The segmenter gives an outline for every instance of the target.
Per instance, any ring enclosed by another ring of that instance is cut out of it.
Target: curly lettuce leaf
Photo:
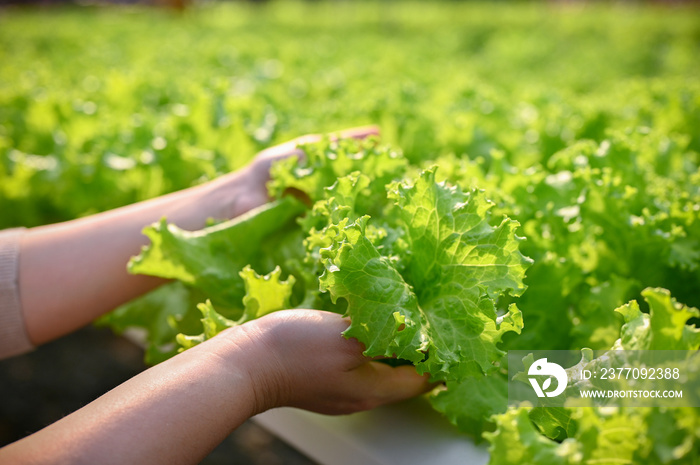
[[[503,334],[509,331],[520,332],[523,317],[513,304],[505,315],[498,318],[494,299],[509,292],[519,294],[525,287],[522,280],[529,261],[518,252],[518,238],[514,233],[517,223],[506,219],[497,227],[489,226],[487,213],[490,203],[477,191],[466,194],[457,189],[435,182],[434,170],[425,170],[412,185],[395,185],[390,196],[398,205],[400,226],[405,230],[410,262],[403,275],[395,268],[390,259],[381,253],[367,234],[369,217],[365,217],[346,225],[347,221],[327,229],[334,244],[321,251],[326,270],[320,280],[322,289],[330,291],[333,301],[343,297],[348,303],[347,313],[352,323],[345,333],[346,337],[355,337],[365,344],[367,356],[396,356],[413,362],[420,372],[428,372],[436,379],[456,379],[494,370],[493,364],[504,354],[497,346]]]
[[[178,346],[175,339],[179,332],[194,332],[200,327],[199,314],[195,306],[206,298],[195,289],[184,285],[178,281],[166,284],[141,297],[121,306],[110,313],[100,318],[97,323],[101,325],[108,325],[118,333],[128,333],[133,338],[145,346],[145,362],[150,365],[154,365],[168,359],[177,353]]]
[[[177,341],[183,349],[190,348],[204,341],[212,338],[225,329],[243,324],[249,321],[276,311],[290,308],[290,299],[295,281],[295,277],[290,275],[286,281],[280,280],[282,271],[279,267],[266,275],[260,275],[247,265],[239,274],[245,285],[246,292],[243,298],[244,310],[242,316],[237,320],[226,318],[215,309],[210,300],[197,306],[202,314],[201,322],[203,327],[203,333],[196,335],[177,334]]]
[[[242,298],[245,292],[243,281],[239,278],[239,271],[249,264],[257,262],[261,245],[266,237],[283,228],[307,208],[302,203],[291,197],[287,197],[263,206],[237,218],[199,231],[185,231],[163,220],[143,230],[152,243],[142,249],[141,254],[129,261],[128,272],[178,280],[198,289],[218,306],[228,309],[240,309]]]
[[[490,464],[496,465],[507,464],[534,465],[546,464],[551,465],[571,465],[581,463],[583,456],[580,444],[570,439],[565,439],[561,444],[542,435],[531,421],[526,408],[512,408],[502,414],[496,415],[493,418],[496,424],[496,431],[484,433],[484,437],[492,444],[489,449],[490,455]]]
[[[347,314],[351,319],[351,324],[344,334],[347,338],[354,337],[365,344],[367,356],[399,357],[417,364],[425,358],[423,351],[428,350],[430,341],[423,327],[425,321],[417,302],[415,294],[387,258],[382,256],[366,236],[366,225],[369,218],[365,216],[347,226],[327,229],[336,233],[331,247],[321,250],[326,271],[320,278],[322,290],[329,291],[334,302],[340,297],[348,302]]]
[[[197,335],[188,335],[181,333],[177,335],[176,339],[177,343],[181,346],[180,351],[188,349],[209,339],[228,328],[235,326],[236,322],[223,316],[216,311],[210,300],[207,300],[206,302],[198,304],[197,307],[202,314],[201,322],[203,327],[203,332]]]
[[[700,328],[687,324],[690,319],[700,317],[700,310],[679,303],[671,296],[669,290],[658,288],[646,288],[642,294],[650,309],[650,314],[642,313],[637,302],[633,301],[615,310],[615,311],[623,316],[625,322],[621,330],[620,337],[615,346],[626,350],[697,350],[700,346]]]
[[[366,198],[366,207],[371,207],[374,200],[382,200],[385,196],[384,186],[395,179],[403,177],[407,169],[408,163],[401,153],[386,146],[379,145],[376,138],[370,137],[363,140],[345,139],[335,141],[325,140],[318,143],[307,144],[300,147],[306,155],[301,158],[293,157],[279,161],[271,166],[271,180],[268,184],[270,195],[276,198],[282,196],[286,191],[293,190],[303,192],[313,203],[324,198],[325,189],[335,183],[337,179],[354,172],[363,172],[372,177],[371,195]]]
[[[574,436],[584,452],[584,463],[594,464],[599,463],[622,464],[631,464],[636,463],[635,454],[640,445],[646,442],[645,435],[649,426],[641,412],[632,412],[628,410],[599,408],[580,408],[572,410],[572,417],[577,424],[578,430]]]
[[[335,183],[324,190],[324,198],[314,204],[310,213],[299,221],[303,230],[308,231],[308,236],[304,242],[307,249],[311,256],[309,260],[318,261],[320,248],[329,247],[332,243],[328,227],[342,223],[346,225],[348,221],[353,221],[362,216],[357,209],[358,197],[366,196],[371,182],[369,177],[359,172],[354,172],[337,179]]]
[[[630,464],[638,463],[636,454],[641,444],[648,446],[643,435],[648,427],[641,412],[634,413],[612,409],[579,408],[572,411],[571,418],[576,424],[576,433],[560,442],[549,439],[532,423],[532,411],[524,407],[510,409],[505,413],[493,417],[497,427],[493,433],[483,433],[490,442],[491,464],[495,465],[512,464]]]
[[[434,409],[440,412],[462,431],[471,434],[474,438],[479,438],[483,432],[493,428],[490,418],[494,415],[503,413],[507,410],[508,394],[507,378],[497,372],[486,376],[468,377],[458,381],[450,380],[446,382],[444,387],[437,390],[430,395],[429,400]]]
[[[247,266],[239,273],[245,284],[246,294],[243,298],[244,312],[242,316],[237,322],[237,324],[242,324],[246,322],[263,316],[272,312],[290,307],[290,300],[295,282],[294,276],[290,275],[285,282],[280,279],[282,271],[279,266],[267,275],[262,276],[256,273],[250,266]]]
[[[659,408],[639,407],[631,408],[551,407],[529,408],[509,408],[507,413],[491,417],[497,426],[495,432],[483,434],[492,444],[492,464],[504,464],[537,463],[537,460],[550,460],[551,454],[559,456],[571,448],[579,454],[576,463],[593,464],[631,464],[638,463],[661,464],[695,464],[700,450],[700,416],[695,408]],[[700,314],[697,309],[678,303],[665,288],[648,288],[641,292],[650,309],[649,313],[643,313],[635,300],[614,310],[624,318],[619,338],[613,346],[612,350],[684,350],[692,352],[700,348],[699,330],[693,323]],[[610,357],[594,358],[591,349],[582,349],[581,365],[593,370],[592,365],[610,363]],[[505,444],[510,440],[515,451],[504,452]],[[524,361],[525,369],[534,361],[530,354]],[[461,407],[456,402],[453,408],[459,413]],[[518,379],[526,381],[522,376],[515,375]],[[568,449],[561,449],[566,444]]]
[[[650,409],[646,418],[647,424],[654,426],[648,429],[647,433],[650,441],[650,448],[645,451],[649,453],[647,463],[684,463],[697,464],[700,453],[700,418],[695,407],[684,407],[673,409]]]
[[[485,289],[487,297],[494,298],[509,292],[514,296],[520,296],[526,287],[523,283],[525,271],[532,261],[521,254],[518,249],[521,238],[515,235],[519,222],[506,218],[495,228],[488,223],[491,217],[488,213],[494,204],[486,199],[483,192],[475,190],[464,194],[458,187],[435,182],[435,167],[424,171],[412,185],[397,183],[389,192],[390,198],[394,199],[407,233],[411,257],[408,273],[409,280],[420,291],[429,291],[435,282],[440,282],[443,276],[454,273],[453,280],[464,283],[465,287],[477,287]]]

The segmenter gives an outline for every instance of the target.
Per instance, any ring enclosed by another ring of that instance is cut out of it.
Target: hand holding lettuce
[[[517,345],[530,311],[536,324],[524,340],[546,342],[551,334],[532,332],[542,325],[542,311],[549,310],[555,319],[568,318],[556,304],[573,298],[561,293],[581,275],[579,261],[571,266],[546,254],[554,239],[534,229],[530,215],[550,223],[571,221],[568,217],[539,215],[514,195],[522,186],[514,182],[486,194],[470,185],[468,191],[438,180],[442,169],[454,180],[466,177],[462,167],[445,163],[422,170],[408,164],[400,154],[371,140],[326,142],[306,146],[303,160],[288,159],[273,165],[270,191],[278,200],[239,219],[200,231],[187,239],[164,223],[147,231],[153,243],[129,265],[132,271],[179,279],[191,289],[212,301],[200,306],[205,331],[197,330],[192,312],[167,319],[172,341],[177,332],[201,335],[177,337],[185,348],[211,337],[221,330],[277,310],[292,308],[314,308],[350,316],[351,326],[343,333],[364,343],[366,356],[395,356],[411,362],[420,373],[430,373],[431,380],[445,383],[430,396],[433,406],[463,430],[479,436],[483,431],[492,444],[492,463],[539,463],[551,456],[564,461],[653,458],[660,463],[689,456],[696,448],[696,431],[691,425],[679,426],[675,435],[656,438],[677,452],[664,454],[661,445],[615,449],[615,456],[607,454],[614,447],[586,439],[596,432],[628,422],[639,430],[625,439],[639,445],[652,419],[660,415],[674,424],[681,420],[681,412],[620,412],[612,417],[598,410],[580,412],[507,409],[503,350]],[[614,275],[615,291],[601,294],[591,285],[577,287],[582,303],[599,314],[610,301],[614,303],[606,317],[588,322],[596,333],[619,335],[612,310],[634,287],[632,277]],[[525,272],[533,262],[519,251],[523,240],[515,234],[519,224],[503,214],[524,217],[537,242],[524,248],[538,259],[528,280]],[[687,321],[651,315],[651,325],[679,326],[669,332],[687,333],[681,327]],[[312,200],[311,208],[281,194],[291,188],[303,192]],[[581,208],[584,221],[601,216],[585,203]],[[547,289],[547,278],[556,272],[563,287]],[[152,334],[164,334],[162,320],[150,323]],[[531,299],[525,291],[522,305],[514,302],[530,285],[535,290]],[[483,173],[486,186],[497,184],[493,176]],[[122,314],[122,323],[133,317],[127,308]],[[506,442],[511,450],[522,450],[516,454],[504,454]],[[471,166],[477,178],[481,167]],[[549,297],[552,307],[540,305]],[[541,195],[552,198],[551,190]],[[272,292],[281,298],[270,299]]]

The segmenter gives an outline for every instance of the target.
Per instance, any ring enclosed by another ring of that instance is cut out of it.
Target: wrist
[[[227,361],[226,366],[233,376],[239,376],[243,373],[252,403],[252,415],[261,413],[272,408],[288,405],[290,392],[286,366],[283,358],[270,339],[270,332],[256,324],[258,319],[240,326],[228,329],[218,335],[212,341],[218,340],[222,351],[223,359]]]

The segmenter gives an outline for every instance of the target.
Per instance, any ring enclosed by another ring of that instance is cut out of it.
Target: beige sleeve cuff
[[[24,232],[23,228],[0,231],[0,359],[20,354],[29,351],[34,348],[28,337],[26,330],[22,313],[18,284],[20,240]]]

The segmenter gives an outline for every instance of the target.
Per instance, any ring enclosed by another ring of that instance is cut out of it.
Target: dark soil
[[[142,360],[142,351],[126,339],[113,335],[109,329],[88,327],[62,339],[45,345],[28,354],[0,361],[0,447],[11,443],[56,421],[93,400],[146,368]],[[240,427],[232,434],[201,463],[207,465],[234,464],[269,465],[281,464],[308,465],[315,463],[250,421]]]

